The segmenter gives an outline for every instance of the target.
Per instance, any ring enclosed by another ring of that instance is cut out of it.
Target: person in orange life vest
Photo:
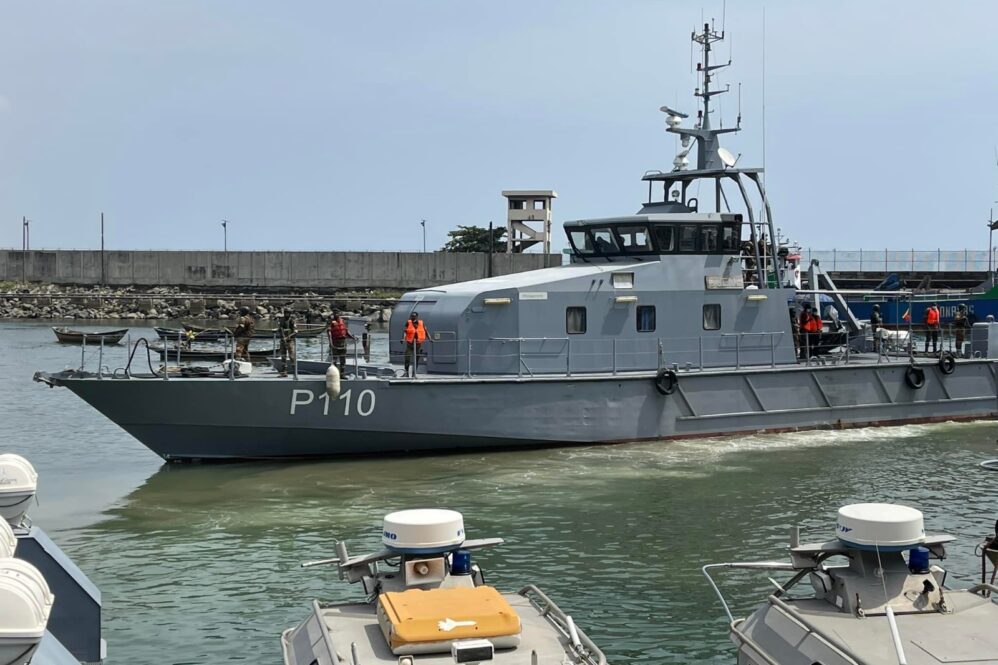
[[[341,375],[345,373],[345,369],[347,350],[347,339],[356,339],[349,332],[345,320],[340,317],[339,311],[334,311],[329,326],[328,330],[331,358],[332,362],[337,365]]]
[[[411,376],[415,376],[418,365],[420,351],[423,343],[428,340],[428,334],[423,321],[419,318],[418,313],[413,312],[410,317],[406,322],[404,330],[404,336],[405,352],[404,361],[405,375],[409,377],[410,363],[413,367]]]
[[[933,303],[926,309],[924,317],[924,323],[926,327],[925,349],[925,353],[928,353],[930,340],[932,341],[933,353],[938,352],[938,345],[940,325],[940,315],[937,303]]]
[[[816,355],[823,326],[820,315],[813,311],[810,303],[803,303],[802,312],[799,319],[799,324],[801,332],[804,338],[804,351],[805,357]]]

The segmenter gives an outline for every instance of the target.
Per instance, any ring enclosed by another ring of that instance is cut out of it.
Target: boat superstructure
[[[890,504],[853,504],[839,509],[835,539],[819,543],[801,544],[795,532],[788,562],[742,562],[705,565],[704,572],[721,601],[728,618],[731,639],[738,648],[737,662],[741,665],[854,665],[858,663],[893,665],[924,663],[998,663],[998,609],[992,597],[998,588],[984,580],[965,589],[947,586],[947,571],[931,561],[946,558],[945,545],[955,539],[948,535],[925,535],[922,512],[909,507]],[[710,573],[723,569],[751,569],[768,575],[780,570],[792,574],[787,582],[772,582],[777,587],[764,603],[746,618],[735,618]]]
[[[503,593],[485,583],[484,573],[472,560],[472,552],[503,543],[499,538],[472,540],[465,537],[463,515],[452,510],[418,509],[396,512],[385,517],[382,535],[384,549],[371,555],[350,557],[343,542],[337,543],[337,557],[303,565],[335,564],[341,579],[362,585],[366,600],[352,603],[324,604],[313,600],[311,614],[299,625],[284,632],[281,639],[285,665],[346,664],[436,665],[493,662],[497,664],[606,665],[605,656],[579,626],[539,589],[529,584],[516,593]]]
[[[669,170],[645,172],[648,195],[636,214],[565,223],[571,254],[569,265],[406,292],[397,304],[389,324],[391,365],[352,364],[338,382],[288,369],[290,377],[259,370],[246,377],[228,373],[176,373],[154,369],[142,375],[127,366],[116,371],[37,373],[37,381],[68,388],[167,460],[311,457],[639,441],[748,432],[907,423],[994,417],[998,411],[995,364],[989,359],[915,358],[906,350],[896,356],[874,351],[869,332],[843,307],[844,329],[799,335],[792,307],[802,297],[819,304],[817,293],[800,293],[799,256],[777,243],[762,170],[740,166],[741,159],[720,146],[721,136],[741,129],[741,119],[725,128],[710,101],[725,91],[714,80],[728,63],[712,63],[712,46],[724,36],[707,23],[692,38],[701,48],[699,111],[694,117],[665,106],[667,130],[682,147]],[[404,324],[415,311],[429,330],[416,377],[398,377],[405,350]]]

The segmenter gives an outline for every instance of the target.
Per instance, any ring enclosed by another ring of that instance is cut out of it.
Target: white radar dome
[[[12,454],[1,454],[0,459],[0,516],[14,527],[20,524],[37,489],[37,473],[29,461],[20,455]]]
[[[878,503],[864,503],[844,506],[838,511],[837,537],[846,544],[855,546],[861,549],[900,550],[909,548],[924,542],[925,538],[923,516],[920,510],[901,505]]]
[[[456,511],[441,509],[413,509],[391,513],[383,519],[383,544],[396,552],[416,554],[445,552],[459,547],[465,540],[465,534],[462,514]]]

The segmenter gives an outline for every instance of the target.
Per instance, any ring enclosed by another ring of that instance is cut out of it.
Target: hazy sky
[[[702,17],[721,19],[722,4],[657,0],[482,2],[467,0],[372,1],[128,0],[3,1],[0,5],[0,246],[21,248],[21,215],[31,218],[32,247],[90,248],[99,246],[99,212],[106,212],[108,248],[222,248],[221,218],[230,219],[229,249],[414,250],[421,248],[420,218],[426,218],[428,247],[439,247],[456,224],[505,223],[504,188],[556,188],[556,246],[564,245],[561,221],[636,212],[646,195],[642,172],[671,168],[675,145],[657,108],[665,103],[693,111],[689,34]],[[766,12],[766,177],[777,225],[807,248],[985,248],[987,212],[998,196],[994,146],[998,137],[998,2],[767,1]],[[746,165],[762,165],[762,2],[727,2],[726,25],[735,63],[720,79],[733,84],[720,109],[727,125],[735,121],[738,82],[742,82],[743,131],[724,142]]]

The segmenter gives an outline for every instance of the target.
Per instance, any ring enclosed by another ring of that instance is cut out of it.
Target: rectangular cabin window
[[[612,274],[612,284],[615,289],[631,289],[634,285],[634,273],[630,272],[616,272]]]
[[[680,225],[679,230],[679,251],[685,253],[695,253],[697,250],[696,244],[697,238],[697,225]]]
[[[721,248],[724,253],[735,253],[739,252],[741,243],[740,238],[740,229],[738,223],[725,223],[722,228],[722,237]]]
[[[713,225],[703,225],[701,228],[700,250],[705,253],[716,253],[719,247],[718,240],[719,231],[717,226]]]
[[[572,245],[577,252],[581,254],[592,254],[593,250],[589,236],[584,230],[573,230],[568,233]]]
[[[526,209],[526,204],[525,200],[510,199],[509,204],[509,210],[522,210]]]
[[[538,200],[533,200],[532,202],[534,210],[545,210],[545,201],[542,199]]]
[[[612,232],[609,228],[595,228],[590,231],[593,238],[595,249],[597,254],[614,254],[620,252],[616,240]]]
[[[633,252],[638,253],[651,251],[650,238],[646,226],[620,226],[616,228],[621,247],[624,252]]]
[[[721,327],[721,308],[720,304],[705,304],[703,307],[703,330],[719,330]]]
[[[566,330],[567,334],[585,334],[587,325],[586,316],[586,307],[573,306],[566,309]]]
[[[656,328],[656,310],[655,306],[645,305],[643,306],[638,306],[636,310],[636,328],[637,332],[654,332]]]
[[[658,246],[658,251],[662,253],[670,253],[675,251],[675,226],[666,224],[655,225],[655,233]]]

